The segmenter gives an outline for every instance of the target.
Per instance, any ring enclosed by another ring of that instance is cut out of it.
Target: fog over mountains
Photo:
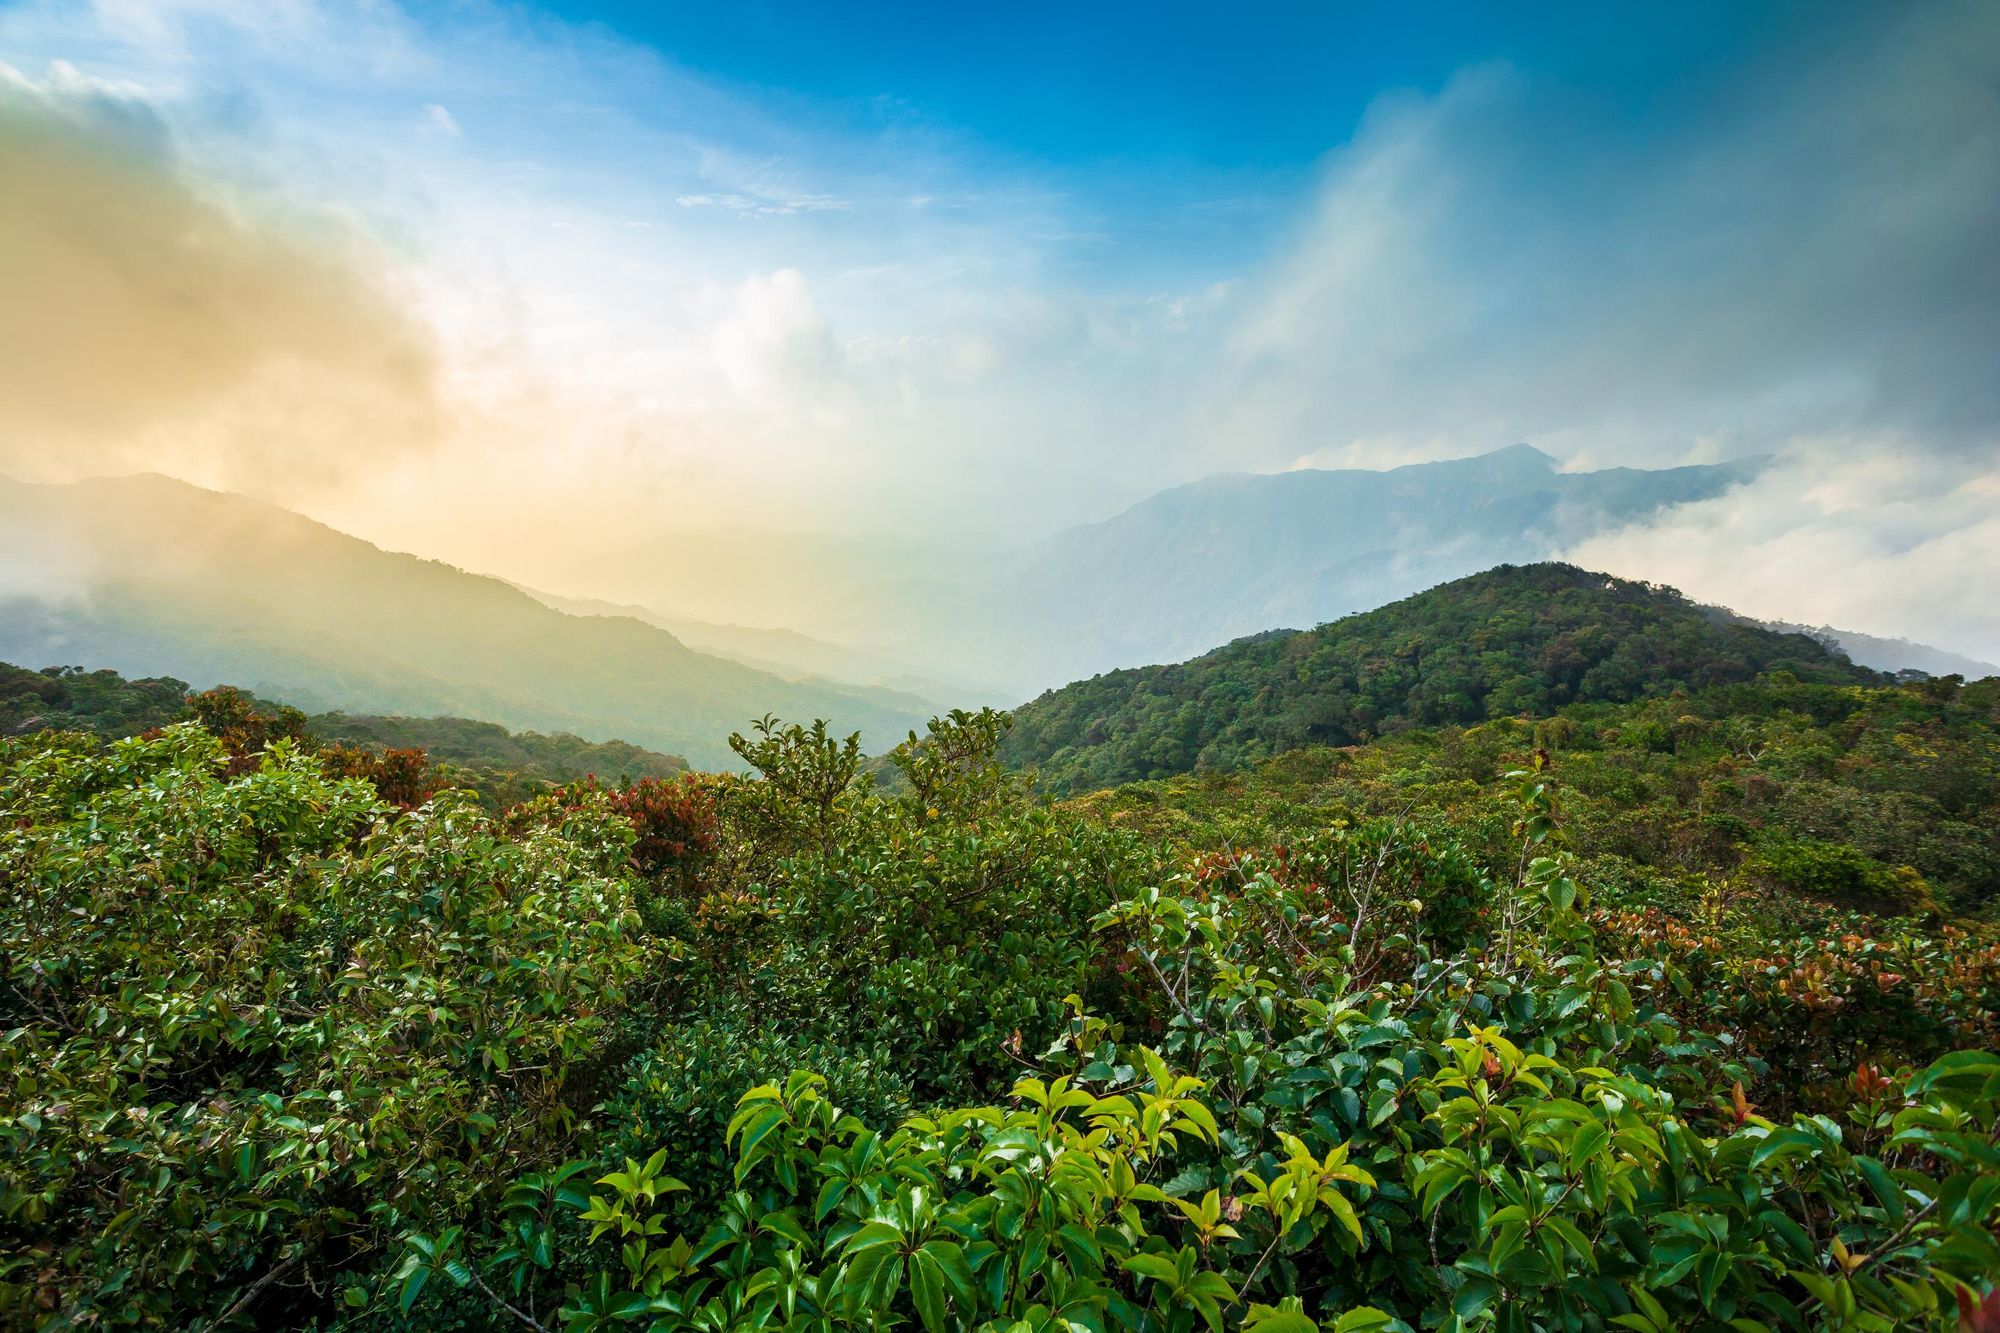
[[[692,650],[665,630],[629,617],[576,617],[550,609],[507,583],[408,555],[391,553],[276,506],[155,476],[135,476],[48,487],[0,479],[0,570],[56,569],[60,578],[0,580],[0,659],[30,666],[114,667],[130,675],[170,675],[199,687],[228,682],[310,710],[453,715],[604,740],[618,738],[681,755],[700,767],[733,766],[726,736],[767,711],[793,718],[825,717],[877,748],[891,744],[932,712],[929,703],[898,692],[787,678]]]
[[[570,588],[538,592],[375,546],[273,505],[149,475],[48,486],[0,480],[0,660],[171,675],[198,685],[234,683],[309,709],[460,716],[654,746],[708,767],[732,765],[725,737],[767,711],[792,719],[827,718],[877,751],[951,705],[1011,704],[1110,669],[1187,660],[1240,637],[1321,625],[1481,570],[1545,559],[1577,541],[1722,492],[1754,472],[1756,462],[1650,471],[1561,472],[1547,454],[1522,445],[1473,458],[1392,469],[1217,476],[1155,495],[1111,519],[1003,550],[946,561],[915,542],[811,536],[780,539],[667,537],[576,576]],[[1921,645],[1816,630],[1871,667],[1985,675],[1986,665]]]
[[[1756,474],[1758,460],[1660,470],[1561,471],[1552,457],[1523,443],[1476,457],[1387,470],[1299,470],[1275,474],[1221,474],[1156,494],[1111,518],[1009,549],[951,561],[906,552],[899,558],[878,541],[845,548],[829,537],[786,538],[760,553],[770,575],[756,584],[733,583],[737,623],[778,625],[830,639],[861,643],[941,678],[986,683],[1017,699],[1108,669],[1185,659],[1244,634],[1317,625],[1495,565],[1546,559],[1580,540],[1644,520],[1673,505],[1712,498]],[[571,574],[577,592],[693,617],[713,614],[709,560],[689,560],[686,538],[650,544]]]

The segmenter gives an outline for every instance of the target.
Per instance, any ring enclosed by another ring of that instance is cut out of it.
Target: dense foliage
[[[183,712],[188,691],[187,683],[169,678],[128,679],[111,670],[86,671],[73,666],[34,671],[0,662],[0,736],[25,734],[48,729],[85,731],[109,737],[132,735],[176,720]]]
[[[1189,775],[1076,798],[1102,818],[1193,850],[1275,845],[1342,821],[1403,813],[1448,819],[1492,856],[1503,855],[1510,817],[1491,777],[1541,755],[1559,777],[1564,793],[1566,838],[1598,878],[1645,884],[1651,894],[1692,908],[1704,894],[1774,895],[1799,918],[1799,898],[1874,911],[1988,913],[2000,906],[2000,678],[1964,685],[1949,679],[1893,686],[1741,685],[1623,705],[1578,705],[1539,722],[1505,718],[1471,727],[1412,731],[1362,747],[1297,749],[1238,773]]]
[[[538,793],[546,787],[596,775],[621,786],[637,779],[670,777],[686,769],[685,761],[621,741],[591,742],[567,733],[512,732],[494,723],[451,717],[402,717],[332,713],[308,714],[231,689],[192,693],[185,682],[168,678],[127,679],[114,671],[68,667],[31,671],[0,662],[0,736],[26,734],[47,729],[83,731],[107,738],[131,736],[181,720],[201,720],[237,750],[255,753],[269,736],[289,735],[303,746],[334,752],[348,775],[390,780],[401,794],[459,786],[478,792],[490,807],[501,808]]]
[[[684,760],[622,741],[587,741],[569,733],[513,732],[494,723],[453,717],[423,718],[365,715],[336,712],[309,715],[308,730],[324,742],[354,746],[373,751],[417,750],[448,771],[450,783],[475,789],[500,806],[531,796],[539,783],[566,783],[593,776],[621,785],[638,780],[669,778],[687,769]]]
[[[1696,605],[1672,590],[1553,564],[1495,569],[1311,631],[1270,633],[1242,640],[1182,664],[1114,671],[1049,692],[1018,710],[1005,753],[1016,766],[1036,768],[1052,791],[1079,791],[1200,770],[1225,771],[1302,745],[1351,745],[1411,727],[1471,723],[1512,715],[1543,716],[1569,703],[1623,701],[1750,680],[1777,671],[1814,683],[1868,683],[1882,679],[1805,635],[1775,633]]]
[[[48,731],[0,745],[0,1317],[19,1327],[1108,1330],[1944,1329],[1993,1327],[2000,1241],[2000,946],[1982,925],[1799,907],[1782,876],[1842,873],[1843,857],[1808,848],[1727,869],[1606,850],[1615,798],[1570,771],[1683,787],[1639,762],[1666,701],[1594,714],[1601,748],[1557,746],[1549,764],[1503,729],[1437,742],[1439,770],[1382,817],[1391,768],[1285,789],[1272,769],[1241,790],[1242,824],[1167,791],[1051,807],[996,762],[1002,718],[954,713],[896,752],[896,791],[876,789],[851,741],[767,718],[732,744],[757,775],[563,785],[496,815],[450,791],[407,802],[297,746],[284,719],[218,699],[194,722],[114,743]],[[1785,791],[1825,778],[1805,757],[1855,711],[1871,719],[1826,764],[1905,753],[1912,735],[1951,762],[1882,776],[1882,802],[1919,794],[1990,830],[1983,695],[1850,691],[1844,713],[1799,696],[1683,710],[1718,732],[1742,725]],[[1385,765],[1426,756],[1410,736]]]

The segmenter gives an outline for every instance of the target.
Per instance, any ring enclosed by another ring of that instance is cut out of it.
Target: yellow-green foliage
[[[1615,854],[1569,851],[1599,812],[1535,759],[1498,778],[1468,740],[1382,818],[1368,813],[1396,772],[1277,803],[1249,787],[1235,828],[1284,836],[1217,837],[1226,790],[1163,839],[1103,816],[1173,808],[1185,792],[1136,792],[1093,810],[1043,804],[994,762],[1000,718],[954,714],[898,755],[905,791],[877,793],[850,748],[821,729],[768,724],[740,746],[761,776],[559,790],[496,819],[449,791],[406,810],[282,741],[237,756],[194,725],[115,744],[51,733],[0,746],[0,1321],[14,1327],[1091,1330],[1635,1330],[1944,1329],[2000,1268],[2000,947],[1978,927],[1851,915],[1814,934],[1775,934],[1762,899]]]

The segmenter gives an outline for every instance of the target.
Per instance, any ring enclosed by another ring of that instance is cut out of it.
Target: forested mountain
[[[1707,881],[1792,899],[1894,913],[1926,911],[2000,916],[2000,678],[1963,686],[1942,680],[1871,686],[1759,681],[1625,703],[1576,703],[1545,719],[1500,718],[1472,725],[1416,729],[1358,746],[1304,746],[1228,774],[1202,773],[1122,786],[1075,797],[1076,808],[1155,837],[1209,850],[1284,845],[1320,829],[1370,817],[1440,819],[1484,832],[1493,853],[1511,837],[1511,823],[1493,785],[1499,774],[1536,765],[1560,792],[1565,844],[1585,858],[1597,882],[1649,880],[1671,897]]]
[[[1036,767],[1054,790],[1078,790],[1202,769],[1227,769],[1306,744],[1351,744],[1412,726],[1473,722],[1510,715],[1543,716],[1568,703],[1620,701],[1743,681],[1777,670],[1814,683],[1865,683],[1880,679],[1809,636],[1780,634],[1691,602],[1676,591],[1555,564],[1500,568],[1445,584],[1394,604],[1304,631],[1273,632],[1245,638],[1185,663],[1115,671],[1050,692],[1019,709],[1004,752],[1012,764]]]
[[[590,742],[568,733],[512,732],[494,723],[454,717],[383,716],[334,712],[301,716],[298,727],[311,744],[361,748],[375,754],[390,750],[420,750],[438,771],[438,783],[473,787],[498,806],[527,797],[548,784],[559,784],[595,776],[620,784],[686,772],[685,760],[620,741]],[[198,716],[201,711],[186,682],[171,678],[127,679],[109,669],[46,668],[32,671],[0,661],[0,738],[49,730],[82,732],[108,739],[133,736]],[[281,710],[283,706],[245,696],[253,709]]]
[[[202,686],[228,682],[314,710],[454,715],[599,739],[622,738],[713,766],[737,763],[724,741],[730,731],[766,711],[825,718],[879,746],[892,743],[931,711],[920,701],[892,691],[791,680],[690,649],[660,628],[627,618],[564,616],[502,581],[386,551],[274,506],[157,477],[140,476],[47,487],[0,480],[0,568],[48,570],[33,585],[16,578],[0,591],[0,658],[38,666],[60,662],[171,676]]]
[[[1558,471],[1557,460],[1525,444],[1475,457],[1378,471],[1355,469],[1217,475],[1154,495],[1111,518],[1003,550],[939,554],[915,544],[779,537],[731,542],[680,538],[640,548],[575,572],[576,590],[678,614],[699,614],[718,586],[742,586],[727,619],[772,625],[868,646],[944,678],[995,681],[1021,697],[1107,669],[1177,660],[1247,633],[1322,623],[1500,563],[1542,560],[1589,536],[1649,518],[1665,507],[1713,497],[1755,474],[1757,461],[1661,470]],[[756,577],[711,571],[739,557]]]

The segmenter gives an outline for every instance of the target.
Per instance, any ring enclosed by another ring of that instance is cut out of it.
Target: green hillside
[[[1565,842],[1587,861],[1597,882],[1639,883],[1686,906],[1718,887],[1775,902],[1818,902],[1883,911],[1933,910],[1990,916],[2000,911],[2000,678],[1967,685],[1941,680],[1884,686],[1767,683],[1728,686],[1623,704],[1579,704],[1539,721],[1505,717],[1471,726],[1418,729],[1353,747],[1302,747],[1232,773],[1188,774],[1074,797],[1075,808],[1152,838],[1203,851],[1278,846],[1369,817],[1439,820],[1481,835],[1496,856],[1512,837],[1513,812],[1500,774],[1540,764],[1560,794]]]
[[[1577,702],[1616,702],[1749,680],[1778,671],[1816,683],[1871,683],[1883,678],[1838,656],[1810,637],[1760,629],[1691,602],[1675,591],[1555,564],[1501,567],[1308,631],[1270,633],[1238,641],[1188,662],[1111,672],[1049,692],[1018,710],[1004,753],[1015,766],[1036,768],[1050,790],[1077,791],[1198,770],[1228,770],[1299,746],[1351,744],[1414,726],[1469,723],[1512,715],[1540,716]]]
[[[543,787],[595,776],[623,784],[640,779],[669,777],[687,770],[685,760],[619,741],[590,742],[568,733],[512,732],[498,724],[462,718],[383,716],[334,712],[303,716],[301,726],[311,744],[359,747],[377,753],[390,749],[422,749],[441,784],[472,788],[497,807],[537,794]],[[0,662],[0,737],[50,730],[85,732],[107,740],[136,735],[195,716],[187,683],[171,678],[127,679],[108,669],[47,668],[38,672]]]
[[[0,660],[112,667],[130,676],[169,675],[202,687],[227,682],[316,711],[478,717],[512,728],[570,732],[593,739],[620,738],[715,768],[739,764],[726,742],[731,731],[764,712],[822,717],[884,749],[930,714],[916,697],[882,689],[789,679],[691,649],[663,629],[630,618],[563,615],[499,580],[385,550],[277,507],[151,475],[42,486],[0,480],[0,562],[48,570],[43,586],[0,592]]]

